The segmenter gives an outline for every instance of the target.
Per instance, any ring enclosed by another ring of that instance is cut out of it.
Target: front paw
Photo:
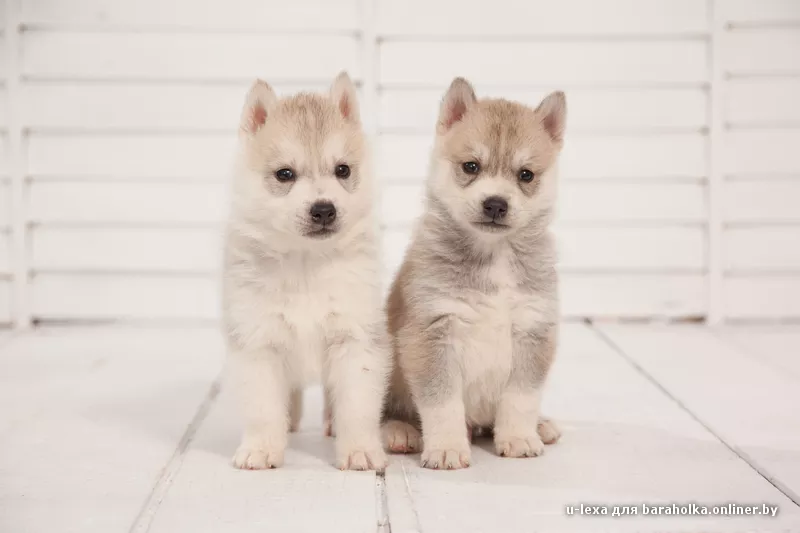
[[[284,450],[265,446],[247,446],[243,444],[237,450],[233,458],[232,463],[236,468],[252,470],[267,469],[277,468],[283,464],[284,458]]]
[[[337,452],[337,467],[341,470],[355,470],[359,471],[374,470],[381,472],[385,470],[388,460],[384,450],[379,446],[354,446]]]
[[[551,419],[541,418],[538,423],[537,432],[544,444],[548,445],[556,443],[561,438],[561,432],[556,422]]]
[[[465,468],[469,467],[471,462],[471,452],[469,446],[437,446],[435,443],[430,446],[425,445],[421,457],[420,465],[425,468],[450,470]]]
[[[528,436],[495,436],[495,446],[497,454],[504,457],[520,458],[525,457],[536,457],[540,455],[544,452],[544,444],[538,434]]]

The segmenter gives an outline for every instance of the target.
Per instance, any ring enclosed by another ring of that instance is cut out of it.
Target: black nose
[[[492,196],[484,200],[483,205],[484,214],[494,220],[499,220],[505,217],[508,211],[508,205],[507,201],[500,197],[496,196]]]
[[[336,217],[336,207],[330,202],[315,202],[310,209],[310,214],[313,221],[318,224],[325,225],[332,223]]]

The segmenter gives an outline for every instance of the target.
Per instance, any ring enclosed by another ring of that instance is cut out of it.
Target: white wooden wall
[[[481,95],[499,95],[534,104],[551,89],[567,90],[570,109],[569,136],[563,159],[559,233],[564,313],[573,316],[759,319],[800,318],[800,0],[293,0],[137,0],[0,0],[0,270],[0,322],[42,320],[146,319],[214,319],[218,309],[219,226],[225,211],[224,185],[242,96],[254,76],[266,78],[282,92],[324,88],[335,73],[347,68],[360,85],[363,113],[375,141],[385,227],[385,252],[390,273],[400,261],[413,218],[417,214],[438,102],[453,75],[469,77]]]

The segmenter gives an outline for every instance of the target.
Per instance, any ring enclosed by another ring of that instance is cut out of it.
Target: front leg
[[[399,361],[408,382],[421,419],[423,446],[421,466],[433,469],[456,469],[469,467],[471,460],[471,453],[466,422],[462,380],[453,346],[451,316],[443,316],[421,331],[411,328],[404,332],[399,354]]]
[[[557,325],[550,325],[533,332],[525,332],[515,333],[512,372],[509,382],[502,393],[498,406],[495,420],[494,433],[495,448],[498,455],[509,457],[533,457],[541,455],[544,450],[540,424],[542,388],[554,356],[557,332]]]
[[[333,418],[333,430],[336,440],[336,464],[341,469],[364,470],[374,469],[380,471],[385,470],[387,459],[380,439],[380,422],[383,398],[386,389],[388,357],[384,333],[342,330],[340,326],[335,334],[329,338],[325,373],[326,387],[335,410]]]
[[[289,426],[289,402],[290,390],[284,364],[280,354],[270,349],[253,351],[234,351],[229,354],[228,367],[230,383],[234,388],[242,410],[245,426],[241,442],[233,458],[233,466],[244,469],[254,469],[275,468],[283,464]]]

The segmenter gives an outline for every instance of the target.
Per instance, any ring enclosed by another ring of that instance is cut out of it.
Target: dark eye
[[[519,179],[524,182],[530,182],[534,179],[534,175],[530,170],[526,169],[522,169],[519,173]]]
[[[477,162],[471,161],[470,162],[466,162],[462,164],[462,168],[466,174],[478,174],[480,170],[480,166]]]
[[[351,170],[349,166],[345,164],[335,166],[335,174],[338,178],[345,179],[349,177],[351,173]]]
[[[287,168],[282,168],[275,173],[276,180],[283,182],[287,182],[293,180],[295,177],[294,170]]]

